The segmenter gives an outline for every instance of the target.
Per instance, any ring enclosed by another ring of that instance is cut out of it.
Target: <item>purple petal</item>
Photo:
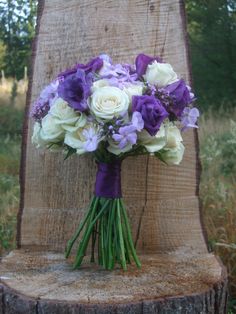
[[[98,140],[97,136],[95,136],[89,140],[85,142],[84,147],[86,151],[91,152],[96,150],[98,145]]]
[[[122,135],[118,134],[113,134],[112,137],[116,142],[120,142],[124,137]]]
[[[137,131],[141,131],[144,127],[144,123],[141,113],[137,111],[135,111],[132,116],[132,121],[131,121],[133,126],[135,127]]]
[[[133,133],[128,134],[127,136],[127,140],[132,144],[136,144],[137,140],[137,134],[133,132]]]
[[[126,146],[128,142],[126,138],[123,138],[120,142],[118,146],[119,146],[120,149],[122,149]]]
[[[162,62],[160,57],[156,56],[157,57],[151,57],[147,55],[143,54],[139,54],[136,58],[135,62],[136,66],[136,71],[139,77],[145,74],[147,67],[150,64],[154,61],[156,60],[158,62]]]

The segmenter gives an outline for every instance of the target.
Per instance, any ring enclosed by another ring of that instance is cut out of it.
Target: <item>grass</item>
[[[236,208],[236,116],[236,110],[233,111],[223,110],[216,115],[212,112],[205,113],[201,116],[199,132],[200,146],[200,154],[203,170],[201,178],[200,191],[200,195],[203,205],[204,222],[207,230],[210,247],[222,260],[228,271],[229,277],[229,288],[231,296],[229,313],[236,313],[236,307]],[[21,132],[24,103],[23,89],[17,88],[19,94],[15,98],[14,107],[9,101],[11,98],[11,88],[12,80],[9,81],[4,87],[0,85],[0,95],[2,95],[1,91],[5,89],[5,95],[0,97],[0,209],[0,255],[6,251],[14,247],[14,241],[16,225],[16,214],[18,209],[19,199],[19,184],[18,179],[20,152]]]
[[[231,296],[230,303],[230,313],[236,313],[236,219],[236,128],[236,109],[228,112],[219,112],[216,117],[210,112],[202,116],[200,123],[199,133],[200,145],[200,154],[202,166],[202,172],[200,188],[200,195],[203,205],[203,215],[208,237],[210,247],[221,259],[227,268],[229,279],[229,291]]]
[[[13,80],[5,80],[4,83],[0,84],[0,158],[0,256],[6,251],[14,248],[15,244],[16,219],[19,203],[19,181],[18,177],[19,173],[20,149],[21,145],[21,134],[23,117],[23,113],[25,94],[25,88],[22,87],[22,82],[17,83],[17,91],[12,91]]]
[[[27,79],[23,79],[19,81],[16,81],[11,78],[6,79],[2,78],[0,81],[0,105],[10,106],[14,107],[18,109],[23,109],[25,104],[26,96],[26,94],[28,83]]]

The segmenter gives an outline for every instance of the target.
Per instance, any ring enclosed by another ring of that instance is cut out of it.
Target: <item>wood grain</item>
[[[218,262],[212,254],[202,254],[188,253],[181,251],[177,253],[141,255],[140,259],[144,266],[139,270],[134,266],[130,266],[129,272],[124,272],[119,269],[112,271],[105,271],[98,267],[84,264],[79,271],[71,271],[70,266],[66,263],[63,254],[39,251],[29,252],[22,250],[18,250],[13,252],[2,261],[0,268],[2,278],[1,281],[4,292],[3,302],[5,309],[4,314],[13,313],[43,313],[47,314],[64,313],[83,313],[87,314],[94,313],[126,313],[139,314],[144,313],[148,314],[161,313],[180,314],[185,313],[194,314],[205,313],[209,314],[224,313],[227,296],[226,274],[219,266]]]

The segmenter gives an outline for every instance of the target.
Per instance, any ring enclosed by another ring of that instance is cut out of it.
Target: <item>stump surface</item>
[[[225,309],[226,289],[225,275],[214,255],[210,254],[194,254],[183,252],[178,252],[167,254],[140,255],[143,266],[139,271],[135,266],[130,266],[128,273],[118,269],[112,272],[103,270],[99,267],[85,263],[79,271],[72,271],[70,263],[66,263],[63,254],[52,252],[31,252],[22,250],[12,251],[1,263],[0,270],[4,293],[3,298],[5,313],[15,313],[9,310],[15,307],[20,311],[19,304],[23,303],[22,309],[33,306],[30,313],[36,313],[36,307],[40,313],[63,313],[66,309],[71,314],[73,309],[78,313],[125,313],[128,308],[131,313],[210,313],[224,313]],[[220,290],[221,296],[217,294]]]

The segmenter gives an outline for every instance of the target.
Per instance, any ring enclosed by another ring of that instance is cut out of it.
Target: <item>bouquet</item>
[[[61,150],[65,155],[65,159],[72,155],[92,154],[97,164],[97,172],[94,193],[86,214],[75,233],[68,242],[66,249],[66,258],[70,255],[73,245],[79,240],[76,256],[74,262],[74,268],[79,268],[87,251],[88,244],[91,243],[91,262],[97,262],[106,269],[113,269],[118,262],[125,271],[132,258],[139,268],[141,265],[133,241],[127,213],[122,197],[121,186],[121,164],[125,157],[150,154],[156,157],[168,165],[178,165],[183,158],[184,148],[181,132],[188,128],[195,128],[199,112],[193,105],[195,98],[190,88],[183,79],[178,77],[170,64],[164,62],[158,57],[151,57],[141,53],[136,57],[135,64],[115,64],[108,55],[102,54],[86,64],[77,64],[72,68],[59,74],[56,79],[43,89],[39,97],[34,104],[30,115],[35,119],[32,141],[36,146],[54,151]]]

